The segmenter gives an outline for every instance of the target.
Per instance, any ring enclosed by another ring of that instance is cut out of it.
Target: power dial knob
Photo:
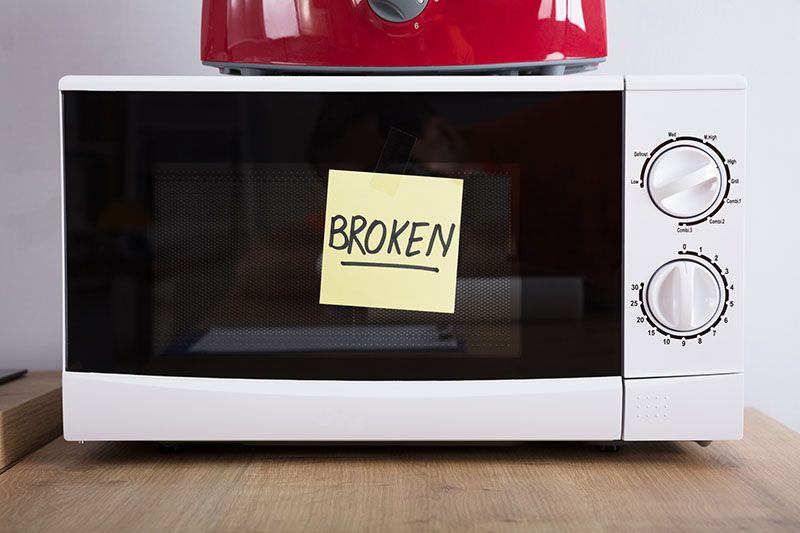
[[[673,260],[661,266],[652,276],[647,286],[645,299],[651,318],[669,332],[675,335],[682,336],[700,332],[710,325],[720,315],[724,298],[723,293],[724,283],[719,273],[699,260],[686,258]]]
[[[663,146],[652,155],[646,169],[648,191],[652,200],[661,211],[674,218],[685,219],[700,217],[709,213],[721,202],[725,172],[723,162],[715,150],[710,149],[701,142],[690,140],[679,140]]]

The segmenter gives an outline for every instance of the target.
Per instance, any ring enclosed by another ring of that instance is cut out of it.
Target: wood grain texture
[[[0,471],[19,459],[51,441],[62,433],[61,372],[30,372],[22,377],[0,385]]]
[[[253,447],[237,445],[189,445],[177,455],[161,455],[151,443],[89,443],[83,446],[57,439],[0,475],[0,531],[60,530],[412,531],[615,530],[800,530],[800,436],[755,410],[746,410],[746,439],[738,442],[717,442],[707,449],[692,443],[627,443],[619,453],[598,453],[592,446],[540,444],[500,447]]]

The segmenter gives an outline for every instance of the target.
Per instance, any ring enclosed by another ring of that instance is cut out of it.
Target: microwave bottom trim
[[[64,434],[67,441],[146,441],[169,442],[200,441],[259,442],[403,442],[714,440],[741,438],[742,396],[741,374],[626,380],[619,376],[589,378],[465,381],[315,381],[197,378],[63,372]]]

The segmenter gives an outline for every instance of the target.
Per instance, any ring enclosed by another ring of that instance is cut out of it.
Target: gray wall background
[[[201,66],[199,59],[200,0],[184,0],[123,2],[119,0],[2,0],[0,7],[0,283],[0,367],[61,368],[61,310],[60,287],[58,79],[65,74],[142,74],[217,75],[215,70]],[[694,74],[739,73],[749,78],[747,211],[746,314],[746,401],[800,432],[800,324],[800,284],[795,273],[800,263],[800,223],[800,173],[796,166],[800,134],[799,73],[795,64],[800,46],[800,34],[795,27],[800,17],[800,2],[793,0],[752,1],[742,0],[607,0],[610,59],[597,74]]]

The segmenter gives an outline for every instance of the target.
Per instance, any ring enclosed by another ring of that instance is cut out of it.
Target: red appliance
[[[388,74],[423,73],[465,73],[558,74],[594,68],[605,59],[607,52],[604,0],[223,0],[203,0],[201,54],[202,63],[232,74],[298,73],[333,74],[356,73]]]

